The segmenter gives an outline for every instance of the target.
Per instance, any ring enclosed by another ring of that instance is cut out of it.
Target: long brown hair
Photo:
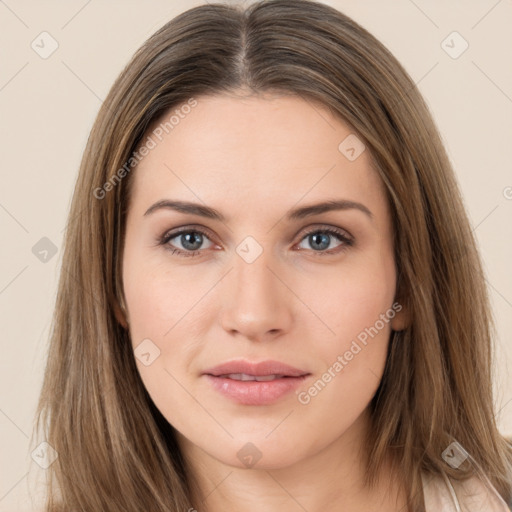
[[[116,81],[101,108],[85,149],[70,211],[45,376],[36,416],[35,430],[43,426],[44,438],[59,454],[49,469],[47,511],[167,512],[190,509],[193,483],[175,439],[173,429],[153,404],[139,377],[128,333],[115,315],[124,308],[121,263],[129,186],[137,161],[133,153],[145,142],[148,128],[170,110],[210,95],[246,89],[254,93],[277,92],[296,95],[324,106],[348,124],[368,148],[375,168],[385,185],[393,215],[398,294],[410,317],[409,327],[391,336],[384,376],[371,404],[372,429],[367,440],[367,485],[375,483],[386,455],[392,452],[407,493],[410,509],[423,511],[420,473],[464,479],[472,475],[472,466],[454,469],[442,458],[442,452],[456,440],[476,461],[505,500],[510,502],[511,450],[497,428],[493,411],[491,321],[483,272],[452,169],[430,113],[414,83],[391,53],[362,27],[332,7],[306,0],[269,0],[243,8],[219,4],[198,6],[181,14],[159,29],[137,52]]]

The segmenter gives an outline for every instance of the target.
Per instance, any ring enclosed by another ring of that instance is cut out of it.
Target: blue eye
[[[327,255],[332,254],[334,248],[334,252],[339,252],[353,245],[353,240],[343,231],[333,228],[324,228],[322,229],[316,228],[311,230],[303,237],[302,241],[307,240],[315,253],[319,255]],[[328,253],[326,250],[330,246],[333,236],[339,241],[339,244],[333,248],[332,247]]]
[[[159,240],[159,245],[163,246],[173,254],[188,257],[200,255],[201,251],[210,248],[214,245],[206,232],[198,228],[186,228],[179,231],[164,234]],[[300,243],[307,240],[312,250],[315,255],[331,255],[342,251],[353,245],[353,240],[345,231],[331,227],[317,228],[312,229],[303,236]],[[338,242],[336,246],[329,248],[334,237]],[[202,247],[206,239],[210,244],[206,247]]]
[[[203,243],[205,238],[209,240],[206,233],[198,229],[190,230],[184,230],[166,235],[161,239],[160,243],[168,248],[174,254],[176,253],[185,256],[196,256],[200,251],[199,249]],[[176,239],[180,245],[181,243],[181,247],[174,247],[175,241],[172,245],[169,241]]]

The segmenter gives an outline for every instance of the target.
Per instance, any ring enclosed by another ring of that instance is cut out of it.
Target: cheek
[[[336,389],[345,396],[345,390],[353,398],[360,392],[369,397],[375,389],[382,375],[386,359],[392,320],[396,313],[393,305],[395,290],[395,274],[393,260],[390,258],[377,260],[374,265],[361,265],[332,275],[320,292],[320,287],[313,292],[311,305],[331,330],[324,329],[325,335],[316,339],[316,355],[322,359],[326,371],[331,371],[325,378],[332,390]]]
[[[347,430],[367,407],[378,388],[381,381],[385,365],[391,329],[390,322],[394,315],[393,304],[393,287],[389,288],[381,283],[378,287],[373,279],[357,279],[344,281],[344,287],[332,293],[323,310],[325,317],[331,319],[329,325],[334,332],[317,339],[314,356],[323,362],[314,378],[298,391],[296,398],[301,408],[301,413],[310,418],[313,425],[322,423],[325,437],[334,437]],[[343,415],[332,411],[343,411]]]
[[[162,281],[151,275],[142,271],[138,273],[131,273],[128,278],[124,280],[124,286],[130,326],[130,331],[135,344],[139,338],[161,338],[171,326],[166,325],[164,312],[173,311],[176,306],[174,299],[170,294],[165,292]]]
[[[315,300],[327,323],[335,333],[331,337],[345,340],[356,337],[367,329],[375,325],[392,305],[395,293],[395,277],[394,266],[380,261],[376,266],[363,266],[334,274],[330,277],[327,287],[323,287],[323,300],[319,290],[314,293]],[[385,322],[385,326],[389,329],[389,322]],[[377,325],[382,329],[381,321]]]
[[[130,329],[135,341],[139,336],[161,339],[172,336],[171,331],[177,323],[193,310],[195,305],[207,291],[206,282],[204,288],[200,281],[191,274],[177,271],[170,271],[163,268],[161,264],[153,265],[146,263],[137,265],[135,260],[132,265],[126,265],[124,275],[124,287],[130,325]]]
[[[124,289],[128,312],[130,336],[140,374],[151,396],[157,399],[167,393],[172,396],[179,396],[179,387],[170,375],[180,377],[189,370],[190,362],[195,356],[200,347],[205,325],[197,316],[204,317],[204,307],[211,307],[211,302],[204,299],[211,285],[208,280],[202,280],[190,272],[170,271],[164,268],[160,262],[150,262],[146,259],[144,264],[135,259],[127,259],[124,274]],[[148,352],[158,355],[151,364],[146,366],[138,354]]]
[[[196,337],[187,327],[191,327],[189,315],[194,313],[194,305],[199,299],[198,292],[188,278],[188,283],[176,272],[172,277],[154,268],[150,270],[139,265],[126,266],[124,286],[129,319],[129,331],[137,367],[144,386],[160,411],[172,425],[181,427],[183,418],[179,411],[190,409],[190,398],[179,383],[184,381],[183,374],[188,368],[188,359],[197,348],[192,340]],[[198,416],[201,411],[194,411]]]

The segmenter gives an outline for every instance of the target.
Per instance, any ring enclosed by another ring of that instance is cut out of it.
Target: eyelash
[[[199,255],[203,250],[188,251],[184,251],[180,249],[169,246],[168,244],[170,240],[184,233],[198,233],[204,236],[211,241],[208,233],[200,228],[184,228],[177,231],[164,233],[164,235],[158,239],[158,244],[163,246],[173,254],[177,254],[178,256],[191,257]],[[336,253],[345,251],[354,244],[354,240],[346,234],[346,232],[336,228],[330,227],[317,227],[305,232],[299,243],[301,242],[310,235],[316,233],[326,234],[335,236],[342,244],[334,249]],[[335,254],[333,252],[323,251],[313,251],[315,255],[322,256]]]

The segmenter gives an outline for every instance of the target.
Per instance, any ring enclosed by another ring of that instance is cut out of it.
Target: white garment
[[[451,480],[446,477],[426,475],[422,473],[422,479],[425,502],[425,508],[426,512],[510,512],[510,509],[494,487],[485,476],[481,478],[474,476],[465,481],[459,481]]]

